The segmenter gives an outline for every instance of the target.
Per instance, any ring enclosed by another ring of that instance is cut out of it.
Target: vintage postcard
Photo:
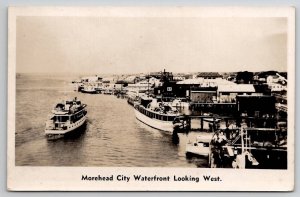
[[[294,190],[295,82],[295,9],[291,7],[9,7],[8,12],[8,123],[7,188],[12,191],[290,191]]]

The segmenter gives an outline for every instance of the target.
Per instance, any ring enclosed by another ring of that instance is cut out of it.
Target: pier
[[[247,125],[247,127],[254,127],[252,128],[259,127],[265,127],[266,130],[271,129],[280,128],[285,127],[283,126],[287,124],[287,119],[278,119],[274,117],[270,118],[271,117],[266,117],[234,116],[230,116],[210,115],[182,115],[176,120],[175,121],[175,126],[178,132],[182,131],[185,132],[193,130],[194,131],[204,131],[208,129],[211,131],[218,129],[224,130],[227,129],[231,130],[230,126],[229,122],[230,123],[234,122],[236,127],[240,127],[242,123]],[[192,122],[198,122],[196,125],[199,125],[199,127],[193,127],[195,124],[192,126]],[[209,128],[204,128],[205,122],[209,124]],[[222,123],[224,127],[220,127],[220,123]]]

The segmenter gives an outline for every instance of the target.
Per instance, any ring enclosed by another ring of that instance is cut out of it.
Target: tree
[[[242,84],[247,84],[252,83],[253,77],[253,73],[251,72],[246,71],[242,72],[238,72],[236,78],[237,83]]]

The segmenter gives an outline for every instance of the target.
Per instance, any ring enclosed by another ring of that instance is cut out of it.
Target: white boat
[[[90,84],[87,84],[83,85],[83,86],[81,90],[81,92],[85,93],[96,94],[101,92],[101,91],[100,87],[95,86],[95,85]]]
[[[100,93],[103,85],[102,80],[102,78],[96,75],[97,76],[82,77],[81,80],[82,85],[81,86],[80,91],[84,93],[88,93],[93,94]]]
[[[202,133],[196,137],[195,141],[191,142],[190,140],[186,145],[186,156],[194,155],[206,157],[209,157],[210,151],[210,144],[212,140],[214,134],[212,133]]]
[[[140,104],[136,104],[134,108],[135,114],[137,119],[147,125],[156,129],[163,131],[167,131],[168,133],[172,133],[174,129],[174,122],[175,118],[179,116],[179,112],[175,109],[168,105],[164,105],[163,103],[159,103],[154,99],[150,98],[142,99]]]
[[[86,105],[81,103],[81,101],[77,100],[76,96],[73,100],[70,100],[58,103],[52,111],[52,113],[47,121],[46,120],[45,135],[50,139],[54,139],[66,136],[74,131],[78,130],[85,124],[87,111],[86,110]]]

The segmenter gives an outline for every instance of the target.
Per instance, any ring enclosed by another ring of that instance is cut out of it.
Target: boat
[[[72,82],[72,83],[74,87],[74,91],[76,91],[81,92],[81,91],[83,88],[83,84],[81,80],[75,80],[73,81]]]
[[[97,76],[82,77],[81,80],[81,86],[80,91],[84,93],[88,93],[93,94],[101,93],[102,85],[103,87],[102,78],[96,75]]]
[[[152,97],[147,97],[145,98],[141,98],[141,101],[137,104],[135,104],[134,109],[136,118],[140,121],[149,126],[162,131],[165,131],[172,134],[174,129],[174,124],[173,124],[176,117],[179,117],[179,112],[175,109],[169,105],[162,102],[157,102],[157,99],[151,98]]]
[[[138,98],[137,96],[128,96],[127,99],[127,103],[130,105],[134,106],[134,103],[137,102]]]
[[[213,136],[213,133],[209,132],[207,133],[202,133],[196,137],[195,141],[189,141],[186,145],[186,156],[189,157],[194,155],[197,156],[209,157],[211,147],[210,147]]]
[[[76,97],[72,100],[68,100],[57,103],[53,110],[50,112],[52,112],[48,120],[46,121],[45,134],[48,138],[49,139],[55,139],[63,137],[80,130],[80,129],[86,122],[86,115],[87,113],[86,108],[87,104],[82,104],[80,100],[79,99],[78,101]]]
[[[93,94],[97,94],[101,92],[101,88],[92,84],[84,84],[81,90],[81,92],[86,93]]]

